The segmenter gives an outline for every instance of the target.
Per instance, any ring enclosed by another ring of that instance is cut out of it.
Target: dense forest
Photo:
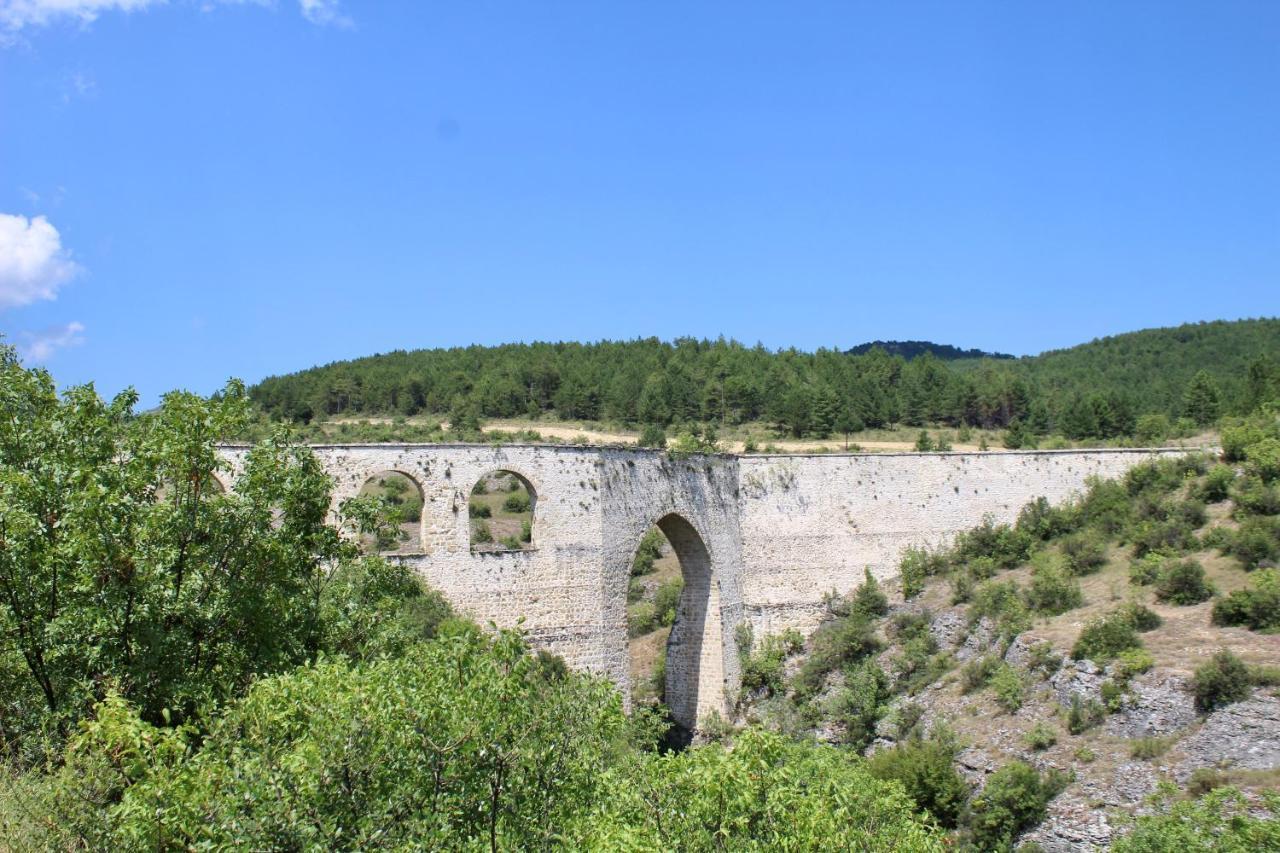
[[[270,418],[304,423],[344,415],[443,413],[464,410],[489,418],[553,415],[570,420],[601,420],[624,424],[736,424],[763,421],[794,437],[818,437],[897,424],[1011,428],[1033,435],[1057,434],[1071,439],[1108,438],[1206,426],[1225,414],[1246,414],[1280,389],[1280,319],[1203,323],[1129,333],[1023,359],[971,358],[944,360],[927,351],[911,360],[876,347],[860,355],[832,349],[774,351],[725,339],[580,343],[541,343],[391,352],[266,379],[249,390],[251,398]]]

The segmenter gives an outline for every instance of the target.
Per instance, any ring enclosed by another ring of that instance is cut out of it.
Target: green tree
[[[1217,383],[1207,371],[1201,369],[1192,378],[1185,389],[1182,400],[1183,413],[1198,425],[1203,426],[1213,423],[1220,414],[1221,396]]]
[[[259,674],[284,669],[313,657],[322,646],[321,606],[324,590],[337,566],[358,556],[354,544],[325,522],[330,509],[330,481],[311,452],[280,433],[249,451],[231,492],[224,492],[215,477],[231,474],[216,445],[241,430],[251,414],[242,384],[233,381],[212,400],[185,393],[169,393],[155,413],[135,414],[136,393],[126,390],[108,404],[88,386],[73,387],[59,397],[47,372],[22,368],[9,350],[0,350],[0,635],[9,638],[0,654],[9,677],[0,687],[0,701],[33,709],[26,722],[65,732],[112,688],[138,707],[146,721],[182,720],[241,691]],[[371,530],[376,528],[377,503],[357,499],[348,505],[349,520]]]

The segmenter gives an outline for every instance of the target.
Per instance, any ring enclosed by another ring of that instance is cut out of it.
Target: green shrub
[[[1137,675],[1147,672],[1154,666],[1154,658],[1147,650],[1140,648],[1131,648],[1123,651],[1119,654],[1113,668],[1117,679],[1125,683]]]
[[[492,543],[494,539],[492,532],[487,521],[480,520],[473,525],[471,536],[472,544],[481,544]]]
[[[995,581],[987,581],[979,586],[973,593],[973,600],[969,607],[969,616],[972,624],[985,617],[992,619],[996,624],[998,632],[1006,638],[1011,638],[1030,627],[1030,618],[1016,581],[999,582]]]
[[[1034,545],[1032,536],[1025,531],[1003,524],[995,524],[993,519],[988,515],[981,524],[958,535],[952,550],[953,561],[957,564],[967,563],[976,558],[984,557],[992,559],[999,568],[1008,569],[1018,566],[1029,558]]]
[[[1248,476],[1238,479],[1232,495],[1238,516],[1274,516],[1280,514],[1280,486],[1267,484],[1255,477]]]
[[[531,542],[532,532],[532,524],[530,520],[527,519],[522,521],[520,536],[520,541],[527,544]]]
[[[648,634],[658,627],[658,614],[653,602],[641,600],[628,608],[628,637],[635,638]]]
[[[1127,602],[1118,609],[1117,613],[1123,618],[1129,621],[1137,632],[1144,633],[1159,628],[1163,621],[1161,617],[1148,607],[1139,602]]]
[[[1258,477],[1263,483],[1270,483],[1280,478],[1280,438],[1271,437],[1263,439],[1246,449],[1246,469],[1250,475]]]
[[[903,554],[899,566],[904,599],[908,600],[922,593],[927,578],[940,573],[946,568],[945,559],[941,553],[924,548],[908,547]]]
[[[1229,497],[1232,485],[1236,476],[1235,470],[1229,465],[1219,464],[1210,469],[1204,480],[1196,488],[1195,493],[1198,499],[1207,503],[1218,503],[1224,501]]]
[[[1026,732],[1023,738],[1028,747],[1036,751],[1042,751],[1055,745],[1057,741],[1057,731],[1045,721],[1039,721]]]
[[[1017,530],[1036,540],[1045,541],[1056,538],[1076,529],[1081,521],[1079,508],[1073,503],[1057,507],[1052,506],[1045,497],[1038,497],[1025,505],[1020,512],[1015,526]]]
[[[1164,755],[1172,745],[1176,737],[1157,737],[1149,736],[1131,740],[1129,745],[1131,757],[1142,760],[1149,760]]]
[[[971,600],[976,582],[970,571],[966,569],[957,569],[952,572],[950,578],[952,588],[951,603],[957,605]]]
[[[1100,663],[1107,662],[1126,649],[1141,647],[1141,641],[1138,637],[1134,623],[1130,616],[1118,611],[1095,618],[1086,624],[1072,649],[1072,657],[1078,660],[1087,659]]]
[[[1107,561],[1107,544],[1097,534],[1081,533],[1064,538],[1061,543],[1062,552],[1071,573],[1077,576],[1092,574],[1100,569]]]
[[[643,576],[654,571],[656,561],[661,555],[662,544],[666,539],[658,528],[652,527],[642,536],[633,560],[630,572],[631,576]]]
[[[628,584],[627,599],[627,604],[633,604],[642,600],[646,592],[646,586],[636,578],[631,578]]]
[[[487,503],[475,502],[470,502],[468,509],[469,517],[475,519],[486,519],[491,517],[492,513],[491,507]]]
[[[868,617],[876,617],[885,615],[889,609],[888,599],[881,589],[879,584],[868,567],[864,571],[864,581],[857,589],[854,595],[853,610]]]
[[[1030,583],[1024,594],[1028,607],[1039,613],[1049,615],[1057,615],[1080,606],[1083,602],[1083,595],[1077,580],[1054,560],[1039,560],[1032,570]]]
[[[1072,696],[1067,721],[1068,731],[1073,735],[1077,735],[1101,723],[1106,718],[1106,710],[1096,699],[1083,700],[1079,694]]]
[[[1171,517],[1161,521],[1145,521],[1137,525],[1130,535],[1134,557],[1141,557],[1151,552],[1180,553],[1194,548],[1197,544],[1194,532],[1196,526],[1178,517]]]
[[[820,625],[810,639],[810,652],[797,674],[795,690],[799,698],[806,698],[818,691],[829,673],[877,652],[881,648],[871,620],[858,614],[852,614],[847,617],[833,619]]]
[[[1067,785],[1067,778],[1054,770],[1043,776],[1028,764],[1015,760],[992,774],[982,792],[971,800],[964,818],[968,838],[975,847],[981,850],[1008,849],[1016,837],[1023,831],[1038,824],[1044,818],[1048,803]]]
[[[842,742],[860,751],[868,745],[874,736],[876,724],[885,712],[885,702],[890,697],[889,678],[874,660],[865,659],[846,669],[844,685],[832,696],[827,705],[827,712],[843,731]]]
[[[1057,654],[1050,642],[1040,642],[1030,647],[1029,652],[1028,671],[1039,672],[1043,678],[1047,679],[1059,670],[1063,661],[1061,655]]]
[[[1100,686],[1100,700],[1108,713],[1118,713],[1123,709],[1125,698],[1127,694],[1126,685],[1112,680],[1106,680]]]
[[[1025,686],[1021,676],[1017,669],[1007,664],[1002,664],[995,669],[990,678],[989,684],[994,694],[997,704],[1006,712],[1012,714],[1021,708],[1025,699]]]
[[[526,493],[514,493],[508,495],[503,502],[503,508],[506,512],[516,514],[529,512],[531,508],[531,497]]]
[[[1082,745],[1075,750],[1073,754],[1074,758],[1081,763],[1088,764],[1096,760],[1097,757],[1093,750],[1088,747]]]
[[[953,736],[944,731],[935,730],[929,738],[909,740],[876,752],[867,761],[868,770],[878,779],[898,781],[915,804],[916,808],[930,815],[944,828],[955,828],[960,817],[969,793],[969,786],[955,768],[954,762],[958,747]]]
[[[1202,565],[1194,560],[1189,559],[1180,561],[1167,561],[1155,585],[1155,593],[1158,600],[1184,606],[1198,604],[1214,596],[1216,590],[1207,580]]]
[[[1159,553],[1148,553],[1140,558],[1131,561],[1129,571],[1129,580],[1131,584],[1141,586],[1153,585],[1159,578],[1167,557]]]
[[[787,657],[799,651],[803,645],[803,641],[799,633],[792,630],[780,635],[768,635],[745,658],[742,663],[741,688],[746,693],[763,693],[766,697],[781,693],[783,689],[785,664]]]
[[[1132,501],[1123,484],[1116,481],[1090,478],[1089,487],[1081,503],[1081,513],[1087,524],[1107,536],[1114,536],[1127,528],[1132,512]]]
[[[661,426],[656,424],[646,424],[642,429],[638,442],[640,447],[661,449],[666,447],[667,443],[667,438],[665,432]]]
[[[658,624],[665,626],[669,626],[673,624],[676,618],[678,607],[684,584],[682,579],[676,578],[660,585],[655,592],[654,603]]]
[[[962,692],[967,694],[983,688],[987,685],[995,671],[1001,664],[1000,659],[992,654],[972,659],[966,663],[960,672],[960,684]]]
[[[1250,588],[1235,591],[1226,597],[1215,602],[1212,617],[1213,623],[1219,625],[1241,625],[1256,631],[1280,631],[1280,572],[1275,569],[1260,569],[1252,575]]]
[[[1251,571],[1259,567],[1275,565],[1280,559],[1280,519],[1255,517],[1244,520],[1228,541],[1223,551],[1238,560],[1246,571]]]
[[[1249,698],[1252,683],[1248,667],[1230,651],[1225,649],[1218,652],[1208,661],[1195,670],[1192,686],[1197,710],[1207,713],[1226,705]]]
[[[1166,853],[1173,850],[1194,853],[1214,851],[1268,851],[1280,849],[1280,822],[1273,817],[1280,809],[1280,796],[1273,791],[1263,792],[1264,814],[1258,814],[1236,788],[1226,787],[1211,791],[1198,799],[1182,799],[1171,785],[1160,787],[1161,798],[1159,812],[1138,817],[1131,832],[1116,839],[1113,848],[1114,853]]]

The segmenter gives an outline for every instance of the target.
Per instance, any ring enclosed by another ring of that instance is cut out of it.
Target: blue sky
[[[0,331],[64,382],[94,381],[108,394],[132,383],[149,404],[170,387],[214,391],[229,375],[251,380],[336,359],[395,349],[529,340],[723,335],[772,347],[850,346],[874,338],[921,338],[1025,354],[1136,328],[1280,313],[1280,3],[675,3],[56,0],[0,0]]]

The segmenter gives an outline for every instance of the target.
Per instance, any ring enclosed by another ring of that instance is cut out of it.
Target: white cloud
[[[352,20],[340,11],[338,0],[299,0],[300,8],[303,16],[313,24],[346,27],[352,26]]]
[[[60,19],[76,19],[83,23],[91,22],[103,12],[116,10],[130,12],[165,2],[165,0],[0,0],[0,23],[9,30],[16,31],[28,26],[41,26]]]
[[[85,327],[79,322],[74,321],[65,325],[47,328],[39,332],[21,332],[18,337],[19,342],[18,346],[19,354],[25,362],[43,362],[48,360],[57,350],[83,344]]]
[[[61,21],[76,21],[87,25],[103,13],[115,11],[126,12],[138,11],[154,6],[167,4],[167,0],[0,0],[0,40],[8,32],[11,43],[16,40],[15,34],[27,27],[38,27]],[[300,11],[304,18],[313,24],[346,27],[353,25],[351,19],[341,12],[339,0],[299,0]],[[207,9],[214,5],[252,3],[260,5],[274,5],[273,0],[203,0],[199,4],[201,8]]]
[[[26,305],[36,301],[54,299],[59,288],[80,272],[80,267],[71,258],[69,252],[62,247],[59,232],[43,215],[28,220],[26,216],[0,213],[0,310]]]

